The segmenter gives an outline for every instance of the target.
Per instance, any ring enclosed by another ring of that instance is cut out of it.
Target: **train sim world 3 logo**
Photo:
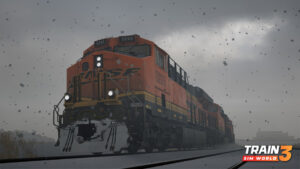
[[[247,154],[243,156],[243,161],[288,161],[291,159],[292,155],[291,153],[292,149],[292,145],[245,145],[245,154]]]

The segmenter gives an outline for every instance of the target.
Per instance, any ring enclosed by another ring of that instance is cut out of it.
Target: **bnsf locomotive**
[[[148,153],[155,149],[162,151],[167,148],[192,148],[227,142],[234,142],[234,136],[232,122],[224,112],[203,89],[189,84],[187,73],[163,50],[154,43],[137,35],[115,37],[95,41],[89,48],[84,51],[83,57],[67,69],[67,89],[66,93],[59,103],[64,100],[65,110],[59,114],[59,104],[54,106],[53,121],[58,130],[58,139],[56,145],[66,152],[74,151],[111,152],[119,152],[123,150],[133,153],[140,149],[145,149]]]

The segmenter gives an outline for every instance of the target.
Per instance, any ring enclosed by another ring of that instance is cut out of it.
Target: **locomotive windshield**
[[[150,45],[131,45],[129,46],[117,46],[114,48],[114,52],[120,53],[132,56],[139,57],[139,58],[149,56],[150,54]]]

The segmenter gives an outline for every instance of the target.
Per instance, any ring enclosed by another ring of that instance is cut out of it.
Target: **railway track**
[[[144,152],[140,152],[132,154],[130,153],[125,153],[105,154],[97,153],[82,155],[67,155],[55,156],[43,157],[23,158],[4,159],[0,159],[0,164],[7,163],[29,162],[40,161],[58,160],[71,159],[85,158],[104,157],[125,156],[130,155],[138,155],[149,154],[162,153],[181,152],[185,152],[200,151],[204,149],[193,149],[191,150],[174,150],[161,152],[159,151],[150,153]],[[243,150],[242,149],[238,149],[236,150],[232,150],[224,152],[216,153],[205,155],[190,158],[186,158],[179,160],[174,160],[156,163],[150,164],[145,165],[145,168],[149,165],[148,169],[149,168],[153,165],[165,165],[178,162],[187,161],[191,160],[196,159],[214,156],[229,153],[239,151]]]
[[[130,167],[123,168],[126,169],[132,169],[149,168],[158,167],[173,164],[183,162],[192,161],[190,160],[195,160],[203,158],[211,157],[221,155],[235,152],[243,150],[244,149],[237,149],[239,150],[234,150],[223,152],[211,154],[206,155],[202,155],[193,157],[178,159],[166,161],[159,162],[147,164],[142,165],[138,165]],[[237,163],[229,168],[230,169],[237,169],[239,168],[247,162],[241,162]]]
[[[0,163],[0,168],[22,169],[25,168],[31,169],[36,168],[77,168],[75,169],[84,168],[123,168],[127,169],[144,168],[159,169],[188,168],[206,168],[235,169],[266,168],[281,168],[283,169],[300,168],[299,162],[300,158],[300,150],[294,150],[292,159],[289,161],[284,163],[276,162],[272,163],[270,162],[266,163],[262,162],[241,162],[245,150],[238,147],[235,148],[227,148],[209,149],[183,151],[172,151],[148,153],[128,154],[129,153],[119,154],[100,154],[69,156],[45,157],[36,158],[1,160]]]
[[[241,167],[245,164],[246,164],[246,161],[242,161],[230,167],[229,169],[237,169]]]

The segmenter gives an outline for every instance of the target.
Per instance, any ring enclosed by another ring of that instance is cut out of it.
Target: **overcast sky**
[[[52,124],[52,106],[59,101],[65,91],[66,68],[75,62],[82,56],[82,52],[96,40],[107,37],[133,34],[137,34],[156,43],[173,57],[189,74],[191,83],[199,86],[212,96],[215,102],[223,106],[224,110],[233,121],[236,138],[252,138],[258,129],[267,130],[278,130],[286,132],[293,136],[300,137],[300,26],[300,1],[282,0],[253,0],[243,1],[213,0],[201,1],[195,0],[175,1],[171,0],[141,1],[137,0],[103,1],[94,0],[88,1],[67,1],[41,0],[28,1],[0,0],[0,129],[9,130],[15,129],[33,131],[52,137],[56,137],[56,131]]]

